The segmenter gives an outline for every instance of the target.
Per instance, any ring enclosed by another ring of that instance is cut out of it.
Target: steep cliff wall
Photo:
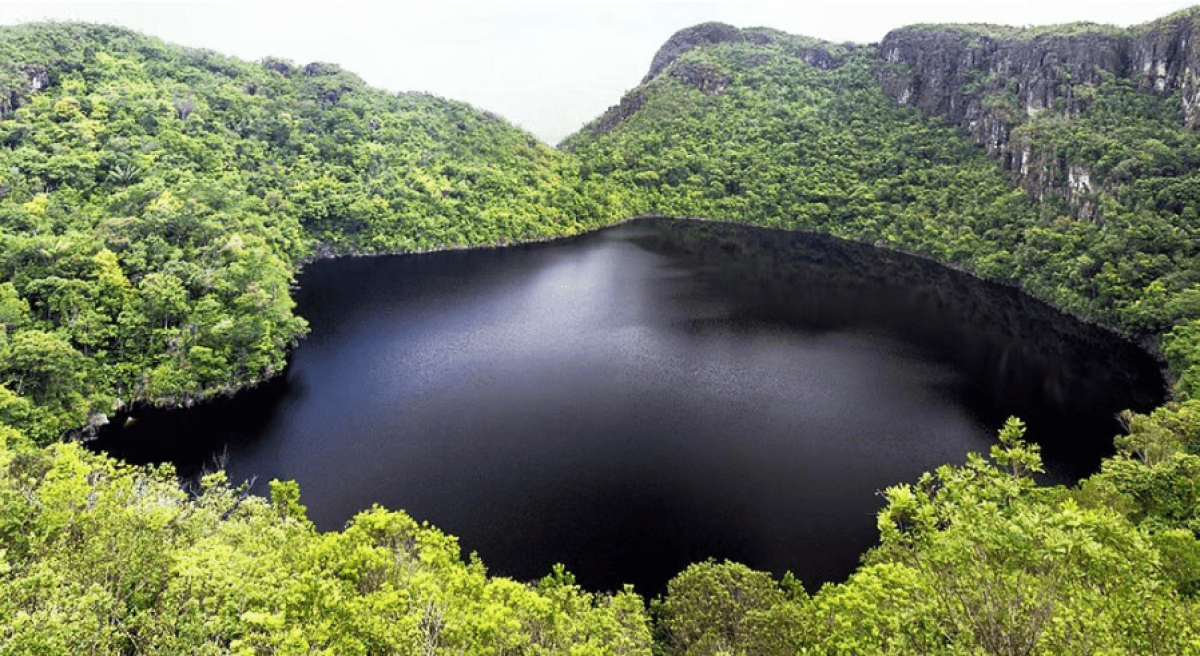
[[[961,127],[1000,160],[1015,182],[1039,199],[1064,198],[1077,217],[1089,219],[1097,216],[1097,193],[1107,188],[1105,181],[1097,179],[1088,162],[1068,161],[1055,153],[1042,151],[1016,128],[1039,116],[1077,117],[1087,111],[1104,77],[1133,80],[1141,91],[1165,96],[1180,93],[1180,123],[1190,129],[1200,124],[1200,59],[1194,43],[1196,13],[1189,12],[1129,30],[1081,23],[1037,32],[990,26],[919,26],[891,31],[878,46],[877,56],[883,63],[877,76],[884,92],[901,104],[910,105]]]
[[[879,81],[885,93],[901,103],[915,106],[927,114],[942,117],[964,129],[1012,172],[1014,181],[1040,199],[1054,196],[1066,199],[1076,213],[1090,218],[1095,211],[1093,183],[1088,168],[1039,151],[1026,139],[1012,137],[1015,127],[1046,112],[1073,118],[1086,111],[1104,73],[1122,77],[1128,72],[1130,38],[1093,31],[1069,36],[1043,35],[1028,39],[1009,40],[980,34],[967,28],[936,29],[920,27],[893,31],[880,43],[877,56],[889,65],[880,68]]]
[[[1200,18],[1200,13],[1191,12],[1175,17],[1169,17],[1135,30],[1135,36],[1129,46],[1130,74],[1137,77],[1140,89],[1164,95],[1179,91],[1183,124],[1190,129],[1195,129],[1200,122],[1200,55],[1197,51],[1199,44],[1194,40]]]
[[[1126,41],[1118,37],[1096,34],[1068,37],[1039,37],[1028,41],[1006,42],[954,28],[934,31],[921,28],[898,30],[889,33],[879,47],[879,57],[886,62],[902,65],[882,68],[879,78],[884,91],[901,103],[914,105],[928,114],[941,116],[960,125],[994,153],[1007,142],[1010,129],[1023,120],[1048,110],[1075,116],[1087,107],[1087,95],[1072,93],[1077,88],[1097,85],[1101,71],[1122,74],[1126,66]]]

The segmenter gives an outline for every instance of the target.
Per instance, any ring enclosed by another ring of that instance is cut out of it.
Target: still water
[[[780,574],[790,569],[809,586],[844,578],[876,539],[874,514],[881,506],[880,490],[989,447],[1006,415],[1020,414],[1046,450],[1049,482],[1069,482],[1093,470],[1119,428],[1113,415],[1124,407],[1148,408],[1162,400],[1163,384],[1154,362],[1142,351],[1018,293],[911,257],[827,238],[709,223],[645,220],[550,244],[405,256],[320,261],[307,267],[299,280],[298,310],[313,325],[281,380],[238,397],[184,412],[142,412],[133,427],[106,432],[98,446],[135,462],[172,460],[187,471],[224,461],[232,480],[254,479],[258,492],[273,478],[298,480],[311,517],[320,529],[338,529],[356,512],[377,503],[407,512],[456,536],[496,574],[534,580],[560,561],[588,588],[606,591],[627,582],[652,595],[691,561],[729,558]]]

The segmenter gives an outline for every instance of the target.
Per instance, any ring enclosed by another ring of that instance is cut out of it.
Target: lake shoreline
[[[1157,335],[1132,336],[1116,327],[1079,313],[1056,305],[1029,292],[1017,281],[984,276],[961,264],[945,262],[926,254],[891,245],[821,231],[760,226],[750,222],[710,217],[645,213],[624,218],[588,228],[578,233],[502,243],[445,246],[402,251],[363,252],[359,251],[338,253],[327,243],[315,245],[314,252],[296,263],[290,288],[294,295],[298,288],[295,278],[302,274],[305,266],[320,261],[343,258],[368,258],[428,254],[476,250],[493,250],[557,242],[583,237],[603,230],[645,220],[688,221],[732,226],[772,233],[834,239],[842,242],[901,254],[969,276],[980,281],[1013,289],[1083,323],[1099,328],[1134,344],[1154,359],[1163,378],[1167,401],[1171,400],[1170,391],[1176,380],[1162,352],[1160,340]],[[135,399],[126,403],[110,418],[105,415],[101,422],[129,417],[138,407],[158,409],[190,408],[205,402],[231,398],[244,391],[251,390],[274,381],[285,374],[291,362],[291,352],[298,343],[289,347],[286,355],[287,363],[283,369],[267,377],[224,385],[214,391],[171,399]],[[94,414],[84,426],[66,431],[65,440],[87,442],[95,438]]]
[[[706,556],[728,558],[773,571],[801,567],[809,582],[834,581],[877,536],[868,520],[879,509],[875,491],[988,450],[1003,419],[1016,414],[1030,423],[1027,438],[1043,445],[1047,484],[1069,485],[1094,472],[1120,430],[1112,416],[1121,408],[1148,409],[1162,383],[1152,358],[1134,345],[1017,290],[905,253],[817,233],[760,228],[732,222],[640,217],[613,227],[523,248],[446,249],[413,258],[347,257],[311,262],[299,279],[296,312],[311,321],[310,335],[291,353],[283,376],[179,413],[137,405],[133,427],[117,424],[93,447],[135,464],[171,462],[184,480],[222,466],[231,480],[296,480],[305,492],[310,520],[322,531],[335,530],[371,502],[402,509],[455,535],[504,575],[531,578],[560,557],[592,588],[618,584],[597,573],[652,570],[665,577]],[[641,528],[602,549],[614,562],[583,559],[572,535],[599,545],[637,522],[610,519],[631,508],[641,513]],[[798,533],[848,562],[817,554],[789,560]],[[648,549],[671,557],[654,565],[623,565],[625,552]],[[546,561],[521,566],[522,552]],[[816,535],[844,535],[839,547]],[[499,543],[487,527],[504,526]]]

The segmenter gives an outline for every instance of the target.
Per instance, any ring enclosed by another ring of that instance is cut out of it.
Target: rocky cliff
[[[681,56],[694,48],[728,42],[740,42],[747,39],[742,30],[727,24],[716,22],[711,22],[690,27],[675,33],[659,50],[653,58],[650,69],[641,83],[647,83],[664,70]]]
[[[1088,114],[1096,98],[1111,98],[1114,83],[1123,93],[1137,95],[1133,89],[1165,99],[1155,104],[1158,119],[1170,121],[1170,112],[1184,129],[1200,127],[1200,44],[1192,38],[1200,28],[1200,7],[1140,26],[1125,28],[1087,23],[1034,28],[1018,28],[987,25],[921,25],[894,30],[875,46],[877,82],[888,97],[960,127],[997,159],[1010,174],[1011,181],[1040,201],[1062,199],[1076,218],[1099,221],[1102,198],[1121,194],[1112,170],[1049,145],[1051,133]],[[686,57],[691,51],[727,44],[745,44],[750,54],[740,63],[748,70],[782,53],[824,70],[837,69],[853,44],[838,46],[765,28],[742,29],[722,23],[706,23],[678,31],[658,50],[642,83],[584,130],[599,135],[615,129],[644,107],[652,86],[665,78],[674,78],[710,96],[725,93],[737,77]]]
[[[1087,162],[1072,162],[1054,153],[1040,151],[1029,137],[1013,130],[1041,116],[1077,117],[1088,109],[1099,85],[1107,77],[1131,80],[1143,91],[1163,96],[1180,95],[1179,121],[1190,129],[1200,123],[1200,58],[1192,41],[1200,13],[1192,10],[1138,28],[1122,29],[1089,23],[1030,30],[984,26],[918,26],[891,31],[876,48],[881,63],[877,78],[887,96],[958,125],[989,150],[1012,175],[1013,181],[1038,198],[1057,197],[1065,199],[1079,218],[1097,218],[1097,193],[1107,188],[1104,180],[1097,180]]]
[[[1183,124],[1190,129],[1195,129],[1200,122],[1200,60],[1193,37],[1200,26],[1200,9],[1191,11],[1155,22],[1137,30],[1138,34],[1129,45],[1129,74],[1136,77],[1141,89],[1162,95],[1179,91]]]
[[[31,95],[51,84],[49,73],[45,67],[35,66],[21,68],[4,76],[6,78],[5,82],[0,82],[0,119],[9,118],[15,109],[25,103]]]

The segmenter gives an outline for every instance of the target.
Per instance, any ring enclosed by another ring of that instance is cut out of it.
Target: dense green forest
[[[1013,135],[1064,161],[1087,161],[1097,182],[1096,215],[1081,219],[1065,201],[1019,189],[997,160],[955,128],[887,97],[877,80],[886,63],[873,47],[829,44],[761,28],[742,40],[689,49],[555,151],[487,112],[426,95],[381,93],[331,64],[247,63],[109,27],[47,23],[0,29],[0,654],[94,653],[863,654],[1200,654],[1200,218],[1199,136],[1182,126],[1179,94],[1155,95],[1116,75],[1071,92],[1091,94],[1086,112],[1044,112],[1020,122]],[[561,567],[530,584],[491,576],[474,557],[464,561],[454,539],[395,510],[364,511],[341,532],[319,534],[306,519],[295,484],[274,482],[266,500],[216,474],[182,485],[169,467],[134,468],[89,452],[70,440],[131,403],[184,404],[271,377],[306,330],[288,295],[297,267],[312,257],[506,243],[565,235],[640,214],[701,216],[828,233],[910,251],[1003,281],[1160,349],[1176,381],[1172,401],[1148,415],[1125,414],[1129,430],[1101,471],[1073,488],[1036,486],[1039,454],[1012,419],[991,452],[887,490],[878,545],[849,580],[809,594],[790,576],[781,580],[734,563],[697,562],[648,604],[633,591],[583,591]],[[1032,38],[1000,28],[939,26],[975,38]],[[1018,103],[999,91],[987,100],[998,112]]]
[[[305,332],[305,321],[293,314],[288,290],[298,262],[323,254],[406,251],[439,247],[502,243],[578,232],[588,217],[613,216],[612,208],[593,207],[575,187],[577,164],[495,117],[458,103],[418,94],[393,95],[369,89],[354,76],[330,64],[244,63],[206,51],[185,50],[113,27],[54,24],[6,28],[0,35],[0,86],[10,89],[0,136],[0,324],[0,419],[45,444],[92,417],[138,401],[181,403],[269,377],[283,368],[286,348]]]

